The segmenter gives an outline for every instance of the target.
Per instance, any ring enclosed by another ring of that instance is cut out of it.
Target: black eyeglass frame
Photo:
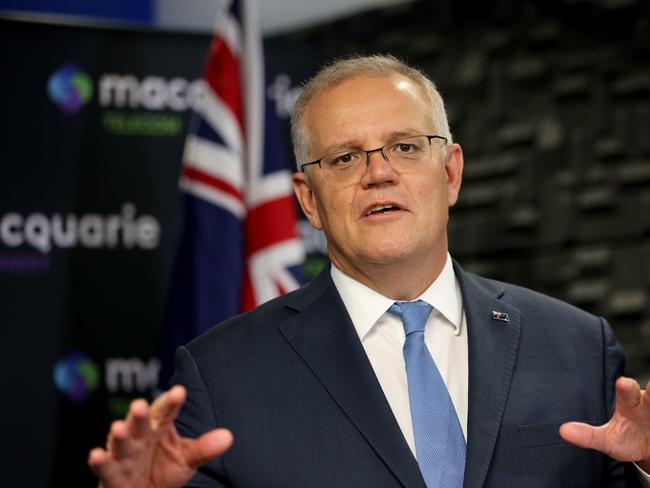
[[[369,155],[375,152],[380,152],[385,160],[390,161],[386,155],[383,150],[387,146],[398,141],[394,141],[385,144],[382,146],[374,149],[368,150],[359,149],[358,152],[365,152],[367,156],[366,161],[366,165],[369,160]],[[429,145],[431,145],[431,140],[435,138],[435,139],[439,139],[444,140],[446,145],[448,141],[447,137],[436,135],[415,135],[413,136],[407,136],[397,140],[408,139],[414,137],[419,137],[423,136],[427,137]],[[322,168],[321,161],[329,155],[325,155],[319,159],[300,165],[300,169],[304,174],[306,166],[318,164],[319,168]]]

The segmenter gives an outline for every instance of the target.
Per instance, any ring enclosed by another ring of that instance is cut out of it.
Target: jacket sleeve
[[[219,426],[215,410],[197,364],[188,349],[184,347],[179,347],[176,352],[176,371],[169,383],[173,384],[179,384],[187,388],[187,399],[175,423],[177,430],[181,436],[196,438],[206,432]],[[200,488],[207,487],[216,488],[230,486],[225,470],[223,455],[201,467],[187,486]]]

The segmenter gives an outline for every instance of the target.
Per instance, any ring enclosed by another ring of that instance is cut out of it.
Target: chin
[[[413,250],[404,248],[404,246],[383,246],[379,249],[374,249],[370,252],[366,252],[367,256],[367,261],[376,264],[386,264],[386,265],[398,263],[407,259],[413,255]]]

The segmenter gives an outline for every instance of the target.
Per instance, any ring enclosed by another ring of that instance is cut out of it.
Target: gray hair
[[[422,88],[431,104],[433,123],[437,133],[447,138],[449,144],[453,141],[443,100],[434,83],[421,71],[408,65],[392,55],[372,55],[370,56],[357,56],[336,60],[323,68],[303,86],[302,92],[296,102],[291,118],[291,131],[294,153],[297,164],[306,163],[309,156],[309,137],[303,125],[303,118],[306,107],[316,94],[325,89],[336,85],[354,76],[363,74],[373,76],[384,77],[396,74],[405,76]]]

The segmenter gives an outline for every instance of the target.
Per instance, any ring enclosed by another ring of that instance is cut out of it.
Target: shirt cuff
[[[641,484],[643,488],[650,488],[650,474],[644,471],[635,463],[633,463],[638,473],[639,480],[641,481]]]

